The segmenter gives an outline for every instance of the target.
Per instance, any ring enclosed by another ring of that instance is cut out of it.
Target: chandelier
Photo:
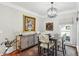
[[[47,12],[49,18],[53,18],[57,16],[57,9],[53,7],[53,2],[51,2],[51,8],[48,9]]]

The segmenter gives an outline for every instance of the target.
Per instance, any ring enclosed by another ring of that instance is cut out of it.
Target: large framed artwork
[[[49,31],[53,31],[53,22],[50,22],[46,23],[46,30]]]
[[[35,31],[36,18],[28,16],[24,16],[23,14],[23,25],[24,23],[23,27],[24,31]]]

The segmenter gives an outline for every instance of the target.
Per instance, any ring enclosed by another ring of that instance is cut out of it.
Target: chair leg
[[[65,55],[66,53],[66,49],[64,45]]]
[[[52,56],[54,56],[54,47],[52,47]]]
[[[44,54],[45,52],[45,47],[44,49]]]
[[[59,44],[57,48],[58,50],[59,52]]]
[[[47,56],[49,56],[49,47],[47,50]]]
[[[64,44],[63,51],[63,56],[65,56],[66,52],[65,46]]]
[[[65,56],[65,53],[63,48],[63,56]]]
[[[39,55],[41,55],[41,47],[39,47]]]

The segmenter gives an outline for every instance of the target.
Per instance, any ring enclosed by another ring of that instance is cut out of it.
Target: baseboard
[[[77,54],[79,57],[79,46],[76,46]]]
[[[64,45],[67,46],[71,47],[76,48],[76,46],[70,45]]]
[[[66,46],[68,46],[76,48],[76,44],[69,43],[65,43]]]
[[[78,51],[76,46],[76,53],[78,57]]]
[[[21,50],[22,51],[24,51],[33,47],[39,44],[35,44],[35,45],[29,47]]]

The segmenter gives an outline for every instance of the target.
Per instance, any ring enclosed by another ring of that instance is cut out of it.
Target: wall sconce
[[[79,11],[77,9],[77,15],[76,20],[78,23],[79,18],[78,17]]]

